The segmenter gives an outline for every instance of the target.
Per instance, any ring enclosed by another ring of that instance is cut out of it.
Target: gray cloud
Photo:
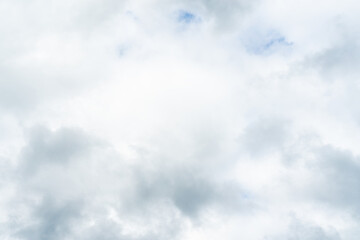
[[[29,225],[17,231],[15,235],[19,236],[21,240],[22,239],[52,239],[54,240],[59,239],[63,239],[67,238],[72,235],[72,229],[76,228],[80,218],[81,214],[82,206],[82,202],[58,202],[54,199],[49,198],[45,197],[41,202],[40,205],[32,209],[31,217],[29,221]]]
[[[248,192],[243,189],[239,186],[230,182],[220,182],[216,181],[216,176],[212,179],[204,174],[201,170],[189,169],[191,166],[186,167],[188,168],[163,169],[159,172],[147,173],[141,173],[136,177],[137,187],[136,195],[130,200],[136,207],[154,203],[154,201],[169,200],[186,216],[196,219],[201,216],[200,213],[210,207],[216,207],[231,212],[245,212],[253,210],[255,206],[253,201],[247,197]]]
[[[322,228],[318,226],[311,224],[302,222],[298,219],[294,218],[290,224],[287,233],[274,237],[266,237],[263,239],[270,240],[283,240],[281,239],[291,240],[339,240],[341,239],[338,233],[333,229],[332,229],[328,232],[327,232]]]
[[[30,173],[36,172],[37,169],[47,165],[55,164],[58,165],[67,165],[70,161],[75,160],[81,154],[88,153],[95,141],[95,140],[88,136],[79,129],[63,128],[53,132],[47,128],[42,126],[38,126],[30,130],[28,144],[22,151],[22,168],[26,173]]]
[[[272,151],[281,151],[285,144],[289,139],[289,132],[288,134],[289,123],[283,120],[279,119],[260,119],[250,123],[244,130],[242,134],[239,138],[241,147],[253,155],[260,155],[268,153]]]
[[[224,1],[220,3],[213,0],[207,1],[200,1],[201,7],[205,10],[205,14],[212,20],[214,20],[215,24],[215,28],[221,31],[230,29],[234,29],[238,23],[238,19],[243,17],[251,8],[256,2],[239,0],[235,1]]]
[[[332,81],[341,81],[345,79],[351,80],[355,79],[360,75],[356,68],[360,61],[359,54],[360,49],[357,42],[352,42],[352,40],[344,41],[336,45],[317,54],[307,61],[310,66],[315,66],[324,77],[325,80]]]
[[[24,239],[96,239],[100,238],[111,239],[176,239],[184,228],[186,219],[197,225],[207,219],[202,217],[209,211],[222,212],[228,215],[248,214],[255,209],[255,202],[249,195],[249,191],[245,191],[238,183],[219,179],[206,169],[201,169],[196,166],[197,160],[189,161],[186,165],[176,166],[169,159],[159,160],[163,158],[152,153],[150,159],[142,153],[138,155],[139,164],[133,166],[123,163],[120,155],[107,155],[103,153],[110,147],[79,129],[73,128],[62,128],[53,131],[43,126],[38,126],[29,130],[27,142],[23,149],[16,174],[17,182],[17,201],[8,205],[23,210],[10,213],[15,216],[27,213],[24,219],[13,222],[10,226],[14,230],[12,236]],[[145,222],[149,226],[140,233],[126,232],[126,220],[139,227]],[[159,221],[170,221],[159,225]],[[111,218],[111,214],[115,214],[115,219]],[[203,155],[194,155],[198,157]]]
[[[305,239],[356,240],[359,235],[359,198],[360,170],[357,143],[359,139],[359,110],[357,106],[359,47],[356,29],[359,5],[355,1],[345,0],[341,4],[333,2],[295,1],[200,0],[96,1],[47,1],[43,0],[19,1],[0,1],[0,13],[6,21],[0,23],[0,135],[0,238],[9,240],[30,239],[109,239],[149,240],[158,239],[196,240],[201,239]],[[288,215],[298,216],[287,226]]]
[[[334,205],[345,211],[350,211],[358,217],[360,211],[358,202],[360,198],[360,192],[358,188],[360,181],[360,166],[358,157],[353,156],[352,152],[338,149],[332,146],[327,145],[315,150],[318,163],[317,162],[313,164],[313,170],[318,172],[319,176],[313,187],[313,194],[317,197],[324,203]]]

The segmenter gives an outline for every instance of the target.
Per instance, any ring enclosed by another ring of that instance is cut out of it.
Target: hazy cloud
[[[183,240],[212,239],[306,239],[357,240],[359,236],[359,173],[360,109],[358,105],[359,48],[358,29],[360,4],[353,0],[331,1],[207,0],[89,1],[4,0],[0,2],[0,13],[4,20],[0,24],[0,153],[0,238],[9,240],[24,239],[128,239],[132,240],[175,239]]]

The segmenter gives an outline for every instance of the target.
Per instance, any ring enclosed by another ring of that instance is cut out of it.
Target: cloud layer
[[[220,239],[279,240],[286,239],[323,240],[357,240],[360,235],[360,152],[357,144],[360,140],[359,76],[359,4],[354,0],[336,1],[235,0],[231,1],[201,0],[81,1],[5,0],[0,2],[0,13],[4,20],[0,24],[0,141],[0,238],[8,240],[118,239],[143,240],[177,239],[181,240]]]

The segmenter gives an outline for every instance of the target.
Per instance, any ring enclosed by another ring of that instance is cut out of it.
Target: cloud
[[[352,80],[358,76],[358,72],[354,70],[355,65],[357,65],[359,61],[358,54],[357,54],[359,50],[358,43],[354,43],[349,41],[345,41],[339,45],[334,46],[319,53],[312,57],[312,59],[308,62],[313,66],[324,76],[324,80],[332,81],[336,81],[338,79],[344,79],[344,78]]]
[[[259,155],[268,153],[273,150],[281,150],[288,139],[288,129],[287,131],[288,125],[286,121],[275,119],[260,119],[253,122],[245,128],[244,132],[240,138],[240,143],[244,149],[254,155]]]
[[[359,173],[360,169],[358,161],[358,157],[353,155],[350,151],[341,150],[329,145],[324,146],[315,150],[318,161],[315,165],[313,170],[319,172],[319,177],[313,186],[313,193],[322,202],[333,205],[342,209],[346,209],[352,214],[357,217],[359,213],[358,205],[357,202],[360,197],[357,188],[359,181]]]
[[[359,192],[359,150],[357,144],[360,139],[357,77],[359,4],[354,0],[336,1],[250,1],[244,0],[228,1],[198,0],[165,1],[161,0],[135,1],[56,1],[32,0],[27,2],[3,0],[0,4],[0,13],[6,21],[1,22],[0,60],[0,238],[9,240],[24,239],[187,239],[343,239],[356,240],[359,236]]]
[[[336,231],[332,230],[328,232],[325,231],[325,230],[318,226],[309,224],[310,223],[304,223],[295,218],[294,218],[288,228],[288,232],[285,234],[280,236],[272,237],[267,237],[264,239],[289,239],[293,240],[302,239],[310,240],[314,239],[325,240],[337,240],[341,239],[339,235]]]
[[[255,209],[256,203],[238,183],[214,176],[206,169],[198,169],[196,159],[187,162],[178,162],[178,167],[175,159],[164,158],[158,154],[147,156],[137,149],[138,155],[134,164],[123,162],[124,157],[107,144],[77,128],[64,128],[51,130],[44,126],[38,126],[29,130],[27,143],[21,152],[18,167],[9,171],[13,173],[7,181],[16,182],[14,193],[18,201],[5,203],[12,208],[8,214],[17,217],[14,221],[8,223],[8,232],[11,228],[10,237],[25,239],[39,239],[48,238],[52,239],[73,238],[82,239],[103,237],[125,239],[165,239],[181,237],[181,231],[188,228],[187,222],[194,224],[207,221],[205,215],[209,212],[233,214],[240,212],[249,213]]]
[[[53,132],[45,127],[39,126],[30,130],[28,145],[23,150],[22,158],[24,171],[31,173],[36,172],[37,168],[52,164],[59,165],[67,165],[71,160],[75,160],[79,155],[79,154],[88,152],[93,144],[90,137],[85,134],[79,129],[70,129],[64,128]]]
[[[55,200],[46,198],[42,200],[41,204],[33,209],[32,217],[31,222],[28,226],[14,234],[20,237],[20,239],[63,239],[71,235],[72,230],[76,225],[81,213],[81,203],[74,202],[64,203],[56,203]]]

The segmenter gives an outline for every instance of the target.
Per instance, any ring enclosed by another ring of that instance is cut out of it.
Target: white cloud
[[[86,0],[77,1],[5,0],[0,3],[0,13],[6,21],[0,23],[0,135],[0,235],[4,239],[307,239],[359,239],[359,155],[359,119],[357,70],[359,47],[357,24],[360,4],[352,0],[340,1],[212,1],[178,1],[146,0],[142,1]]]

